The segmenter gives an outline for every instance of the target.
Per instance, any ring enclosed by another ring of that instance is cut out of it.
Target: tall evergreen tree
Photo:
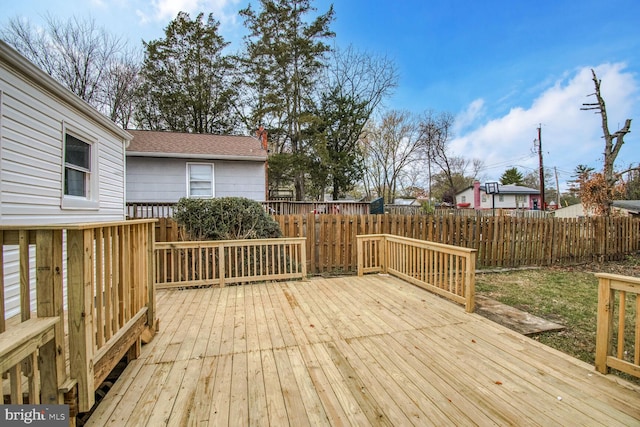
[[[309,166],[308,159],[309,142],[305,138],[305,131],[309,126],[314,100],[317,79],[325,64],[324,55],[331,49],[325,41],[335,35],[329,28],[334,16],[333,6],[310,22],[304,21],[314,10],[310,0],[259,0],[260,10],[256,12],[250,5],[240,12],[250,33],[246,38],[246,51],[242,61],[248,92],[248,113],[245,117],[245,125],[251,129],[261,124],[269,129],[271,152],[291,157],[295,160],[288,163],[295,168],[294,181],[297,200],[303,200],[305,192],[305,173]]]
[[[144,64],[141,71],[142,83],[136,118],[139,127],[155,130],[167,130],[196,133],[233,133],[237,128],[239,120],[235,110],[237,91],[231,83],[231,67],[229,59],[223,54],[223,50],[228,44],[218,33],[219,24],[210,14],[204,23],[202,12],[192,21],[187,13],[182,12],[165,28],[165,38],[143,43],[146,50]]]
[[[499,182],[503,185],[522,185],[524,181],[524,176],[515,166],[506,170],[502,175]]]

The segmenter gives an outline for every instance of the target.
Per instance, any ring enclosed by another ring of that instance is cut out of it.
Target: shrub
[[[259,202],[239,197],[222,197],[224,198],[204,199],[181,198],[174,209],[174,219],[182,226],[189,237],[194,240],[227,240],[273,238],[283,236],[278,223],[266,213]]]

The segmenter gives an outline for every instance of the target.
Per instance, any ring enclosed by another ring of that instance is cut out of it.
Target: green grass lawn
[[[476,293],[485,296],[551,321],[564,325],[567,329],[557,332],[545,332],[532,336],[533,339],[593,365],[595,357],[595,344],[598,294],[598,281],[594,274],[599,271],[640,277],[640,257],[635,256],[618,263],[591,264],[582,266],[561,268],[547,268],[496,273],[485,273],[479,272],[476,276]],[[627,297],[627,325],[635,323],[635,297]],[[626,328],[627,343],[633,343],[633,328]]]

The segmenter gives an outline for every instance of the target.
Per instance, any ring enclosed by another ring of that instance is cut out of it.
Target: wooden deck
[[[594,368],[474,314],[465,313],[464,308],[393,277],[374,275],[366,276],[234,286],[224,288],[158,291],[157,311],[161,329],[150,344],[143,347],[141,357],[130,364],[90,418],[89,425],[137,426],[312,425],[519,425],[640,425],[640,390],[611,375],[601,376]]]

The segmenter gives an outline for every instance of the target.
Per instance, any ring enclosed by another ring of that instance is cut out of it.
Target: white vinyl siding
[[[203,163],[187,159],[127,156],[126,181],[127,202],[162,202],[173,203],[188,195],[187,163]],[[213,181],[214,185],[213,194],[217,197],[243,197],[253,200],[261,201],[265,200],[265,163],[253,161],[238,161],[216,160],[209,163],[213,165]]]
[[[0,64],[0,89],[2,93],[1,146],[0,161],[2,166],[1,181],[2,192],[0,218],[3,224],[44,224],[51,223],[120,220],[124,218],[124,140],[86,117],[82,113],[42,91],[30,81],[22,78]],[[90,211],[86,211],[87,205],[63,207],[63,149],[64,133],[67,128],[72,129],[76,136],[89,137],[89,141],[97,145],[94,159],[96,170],[100,172],[92,199],[95,203]]]
[[[187,163],[187,197],[200,198],[214,198],[214,177],[213,164],[195,163]]]

